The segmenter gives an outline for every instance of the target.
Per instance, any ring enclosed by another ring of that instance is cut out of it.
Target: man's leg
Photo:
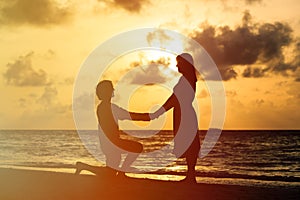
[[[127,155],[122,165],[121,169],[123,172],[127,172],[130,171],[130,167],[132,164],[137,158],[142,151],[143,149],[143,145],[138,142],[127,140],[122,140],[121,145],[120,143],[121,148],[125,150],[127,153]]]

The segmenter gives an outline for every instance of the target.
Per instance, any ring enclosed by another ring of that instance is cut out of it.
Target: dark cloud
[[[220,2],[218,3],[222,5],[224,11],[227,12],[236,12],[240,11],[240,8],[244,6],[253,6],[262,4],[263,0],[215,0],[215,2]],[[212,0],[203,0],[209,2],[214,1]]]
[[[134,84],[146,84],[150,85],[156,83],[165,83],[168,79],[168,77],[162,73],[162,69],[168,67],[170,64],[170,60],[167,58],[162,57],[157,60],[146,61],[148,62],[146,64],[141,62],[135,62],[131,63],[131,67],[136,67],[141,66],[141,70],[135,73],[134,74],[134,75],[130,77],[129,83]]]
[[[57,117],[59,121],[59,117],[69,117],[71,113],[72,109],[71,104],[64,104],[60,102],[58,96],[59,96],[58,91],[54,84],[50,84],[45,86],[43,92],[39,94],[33,94],[33,93],[25,95],[18,99],[18,104],[20,108],[20,112],[22,121],[42,121],[46,123],[47,118],[51,120]]]
[[[257,78],[262,77],[265,75],[265,70],[257,67],[253,67],[249,66],[243,71],[243,74],[242,72],[243,77],[253,77]]]
[[[166,34],[163,30],[159,29],[156,30],[152,32],[149,32],[147,36],[147,40],[148,44],[151,44],[157,40],[161,43],[159,44],[161,44],[165,41],[171,40],[172,38]]]
[[[49,84],[47,74],[45,71],[40,69],[38,70],[33,69],[31,60],[34,53],[32,52],[24,56],[21,56],[13,62],[7,64],[7,69],[3,76],[5,80],[8,85],[21,86],[19,87],[26,86],[43,86]]]
[[[47,105],[51,105],[56,98],[58,93],[56,88],[53,86],[49,85],[44,88],[44,91],[42,95],[37,99],[37,103],[39,103],[39,104],[47,106]]]
[[[3,24],[15,25],[26,24],[39,25],[37,26],[56,24],[64,22],[69,19],[72,14],[71,9],[69,5],[60,5],[57,1],[51,0],[20,0],[8,1],[0,0],[0,22]]]
[[[27,103],[27,99],[25,98],[19,98],[18,102],[19,100],[19,106],[22,107],[26,107],[28,102]]]
[[[295,73],[296,79],[295,77],[295,81],[300,82],[300,38],[297,38],[295,45],[294,54],[295,54],[294,58],[291,63],[292,63],[292,65],[296,67]]]
[[[42,105],[43,110],[49,111],[53,113],[54,114],[65,114],[71,111],[71,105],[69,104],[62,104],[58,99],[58,93],[57,88],[53,85],[48,85],[44,87],[44,91],[40,97],[38,99],[37,97],[36,103],[38,103],[41,107]]]
[[[34,128],[40,127],[43,128],[48,127],[46,128],[51,128],[51,124],[54,123],[57,127],[57,124],[61,124],[61,128],[66,126],[66,122],[65,120],[70,121],[69,119],[72,119],[72,109],[71,104],[64,104],[59,101],[58,95],[58,91],[54,85],[46,85],[42,93],[38,95],[29,95],[19,99],[19,106],[21,107],[20,112],[19,124],[24,127],[31,126],[32,122],[36,122]],[[62,123],[62,117],[64,120]]]
[[[293,40],[291,27],[287,24],[281,22],[267,23],[252,23],[250,12],[246,11],[242,19],[242,24],[235,28],[231,28],[228,26],[217,27],[210,25],[207,23],[201,25],[198,30],[193,31],[191,35],[193,39],[203,46],[213,59],[217,65],[221,73],[223,80],[228,80],[237,76],[237,74],[233,67],[237,65],[249,65],[243,73],[244,77],[261,77],[267,72],[272,72],[285,74],[287,70],[295,70],[297,66],[291,63],[286,63],[283,52],[283,47],[286,47],[292,44]],[[254,68],[251,67],[252,64],[264,64],[268,67],[266,69]]]
[[[256,3],[260,3],[263,1],[261,0],[245,0],[245,3],[249,5],[251,5]]]
[[[140,12],[145,4],[149,4],[149,1],[147,0],[99,0],[97,1],[104,2],[110,6],[112,6],[122,8],[129,12],[133,12],[137,13]]]
[[[74,77],[67,77],[69,78],[65,78],[62,83],[63,84],[68,85],[72,85],[74,82]]]
[[[73,100],[73,107],[74,111],[83,110],[88,111],[95,108],[91,107],[92,105],[93,107],[93,103],[97,104],[95,103],[97,102],[91,102],[91,99],[94,99],[95,97],[94,93],[85,93],[77,97]]]
[[[226,81],[232,79],[232,78],[236,78],[238,74],[237,73],[233,68],[222,68],[224,69],[219,69],[219,71],[222,77],[222,79]]]
[[[232,1],[228,0],[216,0],[222,2],[223,4],[224,2],[224,4],[229,2],[230,4],[230,2],[233,3],[233,2],[236,3],[236,2],[241,3],[242,1],[249,5],[257,3],[262,3],[263,0],[241,0],[243,1],[239,0],[230,0]],[[212,0],[203,0],[208,2]]]
[[[295,73],[295,80],[296,82],[300,82],[300,68],[298,68]]]
[[[53,49],[48,49],[48,51],[42,56],[48,59],[50,59],[54,57],[55,57],[56,54],[55,51],[51,50]]]
[[[255,101],[255,105],[260,106],[266,102],[262,99],[256,99]]]
[[[226,90],[226,96],[229,97],[236,97],[237,96],[237,92],[234,90]]]

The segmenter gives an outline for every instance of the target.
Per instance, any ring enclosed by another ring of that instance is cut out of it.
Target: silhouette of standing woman
[[[154,113],[150,114],[150,118],[154,119],[158,117],[165,112],[173,108],[173,115],[174,143],[174,148],[173,152],[177,158],[185,158],[187,163],[188,168],[186,178],[182,181],[190,183],[196,183],[196,179],[195,168],[200,148],[200,144],[199,137],[197,132],[198,128],[198,122],[196,114],[194,109],[192,103],[195,97],[196,85],[197,80],[196,73],[195,69],[193,65],[193,59],[191,55],[187,53],[183,53],[176,57],[178,72],[180,72],[182,75],[173,90],[173,93],[161,107]]]

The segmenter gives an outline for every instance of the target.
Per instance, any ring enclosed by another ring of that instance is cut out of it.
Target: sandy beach
[[[54,172],[38,171],[14,169],[0,169],[0,200],[17,200],[22,199],[35,200],[46,199],[65,200],[70,199],[74,200],[79,199],[174,199],[263,199],[295,199],[299,193],[299,188],[287,188],[275,187],[271,188],[263,187],[255,187],[224,185],[200,184],[189,185],[173,181],[164,181],[145,179],[130,178],[110,180],[104,176],[84,175],[77,175],[68,173]]]

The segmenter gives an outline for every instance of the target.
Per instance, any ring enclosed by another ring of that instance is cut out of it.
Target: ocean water
[[[197,181],[201,183],[226,184],[247,185],[285,186],[300,187],[300,131],[273,130],[257,131],[240,131],[223,131],[217,143],[212,150],[206,157],[199,159],[196,167],[197,173]],[[79,161],[98,166],[104,166],[104,157],[100,154],[95,156],[95,152],[99,151],[99,144],[96,131],[85,131],[81,136],[81,140],[76,130],[0,130],[0,167],[5,168],[12,168],[31,169],[74,173],[75,169],[75,163]],[[139,156],[140,165],[135,166],[143,170],[147,170],[151,169],[151,172],[140,174],[131,174],[131,176],[152,178],[168,180],[178,180],[184,177],[186,167],[184,159],[179,159],[169,163],[164,167],[158,167],[163,159],[158,155],[151,157],[147,153],[146,156]],[[144,147],[144,152],[152,152],[160,149],[172,140],[172,131],[162,131],[152,137],[138,138]],[[200,135],[201,141],[204,137],[206,132],[201,130]],[[86,141],[89,152],[83,144],[82,140]],[[135,130],[136,135],[143,134]]]

